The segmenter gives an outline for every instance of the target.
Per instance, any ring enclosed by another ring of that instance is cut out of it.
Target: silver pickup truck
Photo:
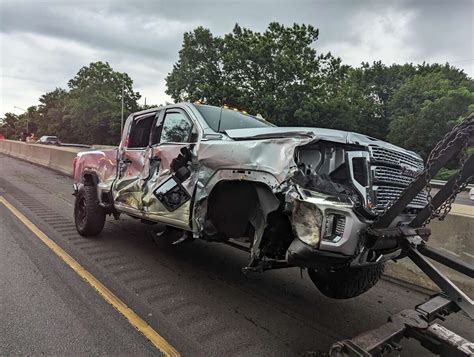
[[[398,247],[376,247],[364,232],[425,167],[419,155],[377,139],[356,133],[310,127],[277,127],[264,120],[230,108],[186,103],[165,106],[135,113],[127,118],[119,148],[79,153],[74,161],[75,221],[78,232],[84,236],[96,236],[103,230],[106,215],[113,215],[117,220],[122,213],[140,219],[145,223],[157,223],[183,232],[179,242],[200,239],[210,242],[221,242],[249,251],[250,259],[243,272],[261,271],[284,267],[307,268],[310,278],[322,293],[333,298],[350,298],[365,292],[377,282],[383,272],[385,260],[397,253]],[[420,192],[392,224],[396,226],[408,222],[426,203],[426,196]]]

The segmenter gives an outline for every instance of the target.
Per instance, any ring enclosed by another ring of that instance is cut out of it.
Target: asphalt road
[[[66,268],[56,256],[16,219],[12,219],[11,213],[0,204],[0,280],[2,288],[0,295],[0,355],[34,355],[38,354],[55,355],[91,355],[108,354],[119,355],[124,354],[153,355],[155,351],[150,344],[144,343],[142,335],[130,328],[129,324],[116,313],[112,307],[93,291],[71,270]]]
[[[428,298],[427,291],[384,279],[366,294],[350,300],[332,300],[319,293],[305,274],[296,269],[273,271],[246,277],[241,274],[241,267],[247,263],[247,254],[216,243],[194,242],[190,244],[171,245],[172,236],[152,240],[149,227],[129,217],[116,221],[109,218],[99,239],[85,239],[76,233],[72,217],[73,202],[71,179],[25,162],[0,155],[0,194],[10,202],[140,316],[184,356],[225,356],[229,355],[252,356],[323,356],[333,342],[350,337],[384,323],[389,315],[418,304]],[[137,355],[158,354],[157,350],[93,290],[29,232],[4,207],[0,208],[0,354]],[[472,322],[458,314],[448,318],[444,325],[472,341],[474,337]],[[404,341],[401,356],[419,356],[430,355],[416,341]]]

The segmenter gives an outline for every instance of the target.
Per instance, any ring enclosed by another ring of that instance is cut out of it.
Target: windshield
[[[274,125],[256,117],[237,111],[227,108],[196,104],[195,106],[207,123],[214,131],[223,133],[225,130],[247,128],[253,128],[273,126]]]

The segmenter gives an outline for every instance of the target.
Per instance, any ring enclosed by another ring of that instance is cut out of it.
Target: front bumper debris
[[[351,257],[340,254],[327,251],[322,251],[316,248],[314,248],[304,243],[300,240],[297,237],[291,244],[287,251],[287,261],[290,265],[305,268],[317,269],[323,267],[327,268],[330,267],[345,266],[351,259]]]

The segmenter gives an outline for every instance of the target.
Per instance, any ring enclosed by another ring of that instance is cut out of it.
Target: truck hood
[[[333,142],[366,146],[377,146],[389,149],[403,152],[417,158],[421,157],[414,152],[402,148],[384,141],[358,133],[324,128],[302,127],[263,127],[261,128],[251,128],[226,130],[225,132],[232,140],[258,140],[284,138],[312,138],[316,141],[323,140]]]

